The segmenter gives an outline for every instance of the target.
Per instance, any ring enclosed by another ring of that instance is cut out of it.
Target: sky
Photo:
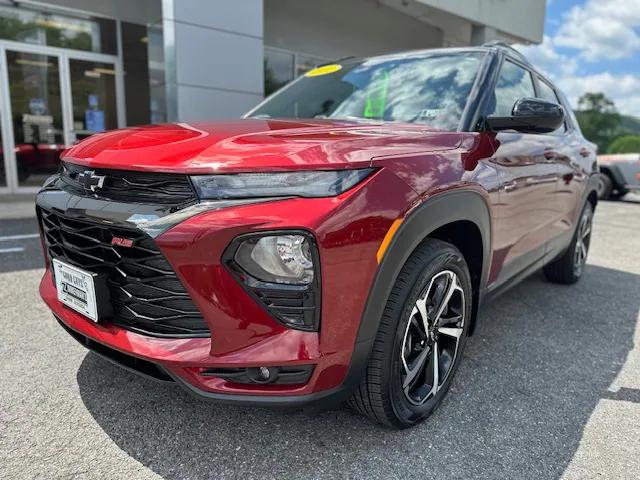
[[[547,0],[544,39],[540,45],[526,46],[517,46],[537,68],[548,74],[570,99],[575,108],[578,99],[584,92],[602,92],[614,101],[619,112],[640,117],[640,0]]]

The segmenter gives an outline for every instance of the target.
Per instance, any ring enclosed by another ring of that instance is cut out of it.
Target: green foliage
[[[608,147],[608,153],[640,153],[640,135],[625,135],[615,139]]]
[[[640,118],[635,117],[627,115],[622,115],[621,118],[622,122],[621,127],[624,132],[633,135],[640,135]]]
[[[613,139],[620,135],[621,131],[621,124],[622,120],[616,109],[615,104],[602,93],[585,93],[579,100],[576,115],[582,131],[585,137],[589,140],[597,144],[600,152],[606,152]]]

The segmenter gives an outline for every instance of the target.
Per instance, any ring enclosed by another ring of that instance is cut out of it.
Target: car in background
[[[599,198],[605,200],[618,199],[630,192],[640,192],[640,153],[630,153],[626,154],[616,154],[598,155],[598,161],[600,168],[600,176],[598,186],[598,194]]]
[[[584,139],[564,95],[518,51],[498,43],[481,47],[429,50],[342,61],[313,69],[266,100],[240,120],[136,127],[94,135],[65,152],[61,172],[47,181],[37,196],[37,209],[47,264],[39,292],[63,329],[87,348],[137,373],[179,386],[203,399],[257,406],[331,406],[343,401],[378,423],[402,429],[424,420],[441,403],[463,358],[463,348],[477,325],[480,306],[542,267],[549,281],[571,285],[583,276],[591,237],[598,173],[594,146]]]

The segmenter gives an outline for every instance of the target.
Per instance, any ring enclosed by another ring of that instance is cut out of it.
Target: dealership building
[[[315,66],[341,58],[434,47],[478,45],[495,39],[513,43],[539,43],[542,39],[546,0],[106,0],[0,0],[0,194],[33,193],[46,176],[57,170],[62,149],[96,132],[140,124],[238,117],[276,89]]]

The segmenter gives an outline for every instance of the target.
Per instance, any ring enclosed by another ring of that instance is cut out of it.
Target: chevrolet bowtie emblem
[[[77,178],[79,183],[86,189],[96,193],[96,189],[97,190],[102,188],[106,177],[104,176],[95,175],[95,172],[87,170],[79,174]]]

